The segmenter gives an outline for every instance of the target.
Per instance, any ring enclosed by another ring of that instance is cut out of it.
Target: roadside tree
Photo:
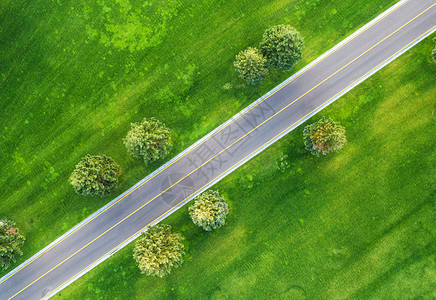
[[[184,246],[182,242],[183,238],[180,234],[174,233],[171,232],[171,226],[162,224],[159,224],[148,229],[137,241],[134,250],[133,256],[137,263],[141,273],[153,276],[163,277],[171,272],[172,268],[180,266],[183,262]]]
[[[260,50],[267,59],[269,65],[276,69],[290,70],[302,57],[303,39],[298,31],[290,25],[277,25],[266,30],[263,35],[263,39],[260,44]]]
[[[268,73],[268,69],[266,67],[267,60],[259,51],[257,48],[253,48],[249,47],[249,48],[241,52],[236,56],[236,60],[234,64],[236,71],[240,73],[240,78],[244,79],[247,83],[253,85],[257,83],[260,84],[265,77]]]
[[[104,155],[100,156],[92,156],[88,154],[84,157],[81,160],[76,166],[70,177],[70,181],[77,194],[84,195],[94,195],[105,196],[116,187],[121,170],[117,163],[112,159]]]
[[[201,227],[206,231],[210,231],[219,227],[225,224],[225,220],[228,213],[229,209],[228,205],[223,197],[219,195],[218,191],[209,190],[196,197],[193,205],[189,207],[189,213],[194,224]]]
[[[142,158],[146,164],[165,157],[169,152],[172,146],[170,139],[170,130],[161,122],[153,118],[147,119],[143,118],[142,122],[136,123],[131,123],[131,128],[126,137],[123,141],[129,153],[136,158]]]
[[[21,247],[23,246],[25,239],[22,235],[19,234],[19,230],[15,227],[15,223],[9,220],[1,220],[0,223],[0,267],[5,270],[10,266],[10,264],[16,261],[16,255],[22,255]]]
[[[308,125],[304,129],[303,133],[305,144],[306,149],[314,155],[318,155],[320,154],[325,155],[329,153],[329,152],[338,151],[341,149],[346,141],[345,128],[338,123],[333,121],[332,119],[325,119],[323,116],[318,122]]]

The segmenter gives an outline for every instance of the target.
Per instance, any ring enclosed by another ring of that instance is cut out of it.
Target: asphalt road
[[[436,0],[411,0],[402,2],[311,64],[250,106],[123,194],[101,210],[77,226],[36,255],[30,260],[11,272],[0,280],[0,299],[38,299],[51,296],[73,281],[133,239],[149,225],[157,222],[180,207],[201,191],[210,186],[261,151],[266,147],[336,99],[435,30],[436,26]]]

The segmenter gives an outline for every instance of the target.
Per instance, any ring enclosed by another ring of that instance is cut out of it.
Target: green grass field
[[[229,199],[230,213],[226,226],[208,234],[192,224],[185,207],[165,220],[185,236],[188,249],[185,263],[164,279],[152,278],[141,275],[132,257],[132,244],[67,288],[57,296],[63,299],[345,299],[431,299],[436,297],[436,266],[434,181],[435,153],[435,85],[436,65],[429,60],[433,43],[431,37],[427,39],[330,106],[312,120],[317,120],[322,115],[334,118],[346,126],[348,141],[341,152],[324,157],[314,157],[304,150],[301,126],[215,186]],[[289,169],[278,171],[275,163],[283,153],[288,155]]]
[[[236,1],[196,1],[192,0],[142,1],[112,1],[107,0],[91,1],[22,1],[0,1],[0,151],[0,189],[2,193],[0,204],[0,216],[14,220],[27,239],[23,255],[14,266],[32,255],[90,214],[158,167],[163,161],[146,167],[140,161],[128,156],[122,142],[131,122],[154,116],[174,129],[174,147],[169,159],[289,76],[291,72],[274,72],[261,87],[246,87],[238,77],[231,64],[239,50],[257,45],[264,30],[273,25],[284,23],[291,24],[302,32],[306,43],[303,61],[294,70],[301,68],[395,2],[391,0],[348,0],[322,1],[318,0]],[[68,182],[68,178],[80,158],[89,153],[110,155],[125,169],[118,190],[105,198],[87,198],[76,195]],[[221,88],[225,83],[231,83],[232,89],[228,91]]]
[[[192,224],[184,207],[165,221],[185,236],[188,249],[185,263],[164,279],[152,278],[141,275],[132,257],[132,244],[67,288],[57,297],[64,299],[339,299],[430,299],[436,297],[435,234],[434,170],[435,162],[435,85],[436,65],[430,61],[430,52],[434,44],[431,38],[427,39],[334,103],[312,120],[318,120],[321,115],[332,117],[346,126],[348,141],[341,152],[324,157],[314,157],[304,150],[301,126],[215,186],[230,200],[230,211],[227,226],[208,234]],[[289,168],[283,171],[277,170],[275,163],[282,153],[288,155]]]

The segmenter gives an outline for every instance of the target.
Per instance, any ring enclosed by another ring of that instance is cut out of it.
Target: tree
[[[223,197],[219,195],[218,191],[209,190],[196,197],[193,205],[189,207],[189,213],[194,224],[201,227],[206,231],[210,231],[219,227],[225,224],[225,219],[229,211],[228,205]]]
[[[180,234],[174,233],[171,232],[171,226],[167,225],[155,225],[157,226],[149,227],[148,229],[140,238],[136,243],[133,256],[137,263],[141,273],[149,275],[162,277],[166,275],[170,274],[172,268],[180,266],[183,262],[182,256],[184,253],[184,246],[182,242],[183,238]]]
[[[6,269],[9,267],[11,263],[16,261],[15,257],[18,255],[22,255],[21,247],[23,246],[25,239],[22,235],[19,234],[18,228],[15,227],[15,223],[9,220],[0,220],[0,264],[1,268]]]
[[[249,48],[245,50],[240,52],[236,57],[236,61],[234,63],[235,68],[240,74],[240,78],[244,79],[247,83],[253,85],[257,83],[260,84],[267,74],[268,72],[266,65],[267,61],[265,57],[261,54],[257,48],[253,48],[249,47]]]
[[[308,125],[304,128],[303,135],[304,136],[306,149],[313,154],[318,156],[320,154],[325,155],[329,153],[329,152],[338,151],[341,149],[346,141],[345,128],[338,123],[333,121],[332,119],[325,119],[323,116],[318,122]]]
[[[153,162],[166,156],[169,152],[172,146],[170,139],[170,130],[161,122],[154,118],[146,119],[144,118],[142,122],[136,123],[131,123],[131,130],[128,132],[126,137],[123,141],[129,153],[133,156],[138,158],[142,157],[145,163]]]
[[[303,39],[298,31],[290,25],[277,25],[266,30],[263,35],[263,39],[259,46],[262,53],[267,59],[269,65],[276,69],[290,70],[302,57]]]
[[[121,174],[121,170],[114,160],[104,155],[100,156],[92,156],[88,154],[84,157],[81,160],[76,166],[70,177],[70,181],[77,194],[84,195],[98,195],[103,197],[116,187],[118,180],[118,178]]]

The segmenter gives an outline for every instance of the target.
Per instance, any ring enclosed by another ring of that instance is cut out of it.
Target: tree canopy
[[[24,236],[20,235],[18,228],[15,227],[15,223],[9,220],[1,220],[0,223],[0,265],[2,269],[7,269],[10,265],[12,263],[16,261],[16,255],[22,255],[21,247],[22,247],[25,241]]]
[[[276,69],[290,70],[302,57],[303,39],[298,31],[290,25],[277,25],[266,30],[263,35],[263,39],[260,44],[260,50],[267,59],[269,65]]]
[[[308,125],[304,129],[303,134],[305,142],[305,146],[308,151],[315,155],[319,155],[320,154],[325,155],[329,153],[329,152],[338,151],[341,149],[346,141],[345,128],[338,123],[333,121],[332,119],[325,119],[323,116],[318,122]]]
[[[229,211],[229,207],[224,198],[220,195],[218,191],[209,190],[196,197],[193,205],[189,207],[189,213],[194,224],[201,227],[206,231],[210,231],[219,227],[225,224],[225,220],[227,215]]]
[[[104,155],[100,156],[92,156],[88,154],[84,157],[81,160],[76,166],[70,177],[70,181],[77,194],[84,195],[94,195],[105,196],[116,187],[121,170],[114,160]]]
[[[136,261],[141,272],[148,275],[162,277],[169,274],[173,268],[180,266],[183,262],[184,246],[182,242],[183,238],[180,234],[174,233],[171,232],[171,226],[162,224],[147,228],[149,229],[137,240],[134,250],[133,256]]]
[[[267,60],[259,51],[257,48],[253,48],[249,47],[249,48],[241,52],[236,56],[236,60],[234,64],[236,71],[240,73],[240,78],[244,79],[248,84],[252,84],[261,83],[269,71],[266,67]]]
[[[142,157],[146,164],[165,157],[169,152],[172,146],[170,139],[170,130],[161,122],[153,118],[147,119],[143,118],[142,122],[135,123],[131,123],[131,128],[127,135],[123,141],[129,153],[133,156],[138,158]]]

